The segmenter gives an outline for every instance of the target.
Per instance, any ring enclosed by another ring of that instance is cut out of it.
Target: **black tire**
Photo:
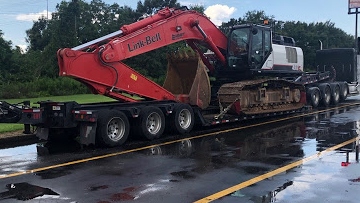
[[[331,91],[331,104],[336,105],[339,103],[340,99],[340,87],[339,83],[333,82],[334,83],[330,83]]]
[[[317,87],[312,87],[307,90],[307,95],[308,101],[313,108],[319,107],[318,106],[320,102],[320,89]]]
[[[189,132],[193,129],[195,121],[194,113],[193,110],[190,105],[186,104],[177,104],[174,109],[174,111],[170,118],[170,123],[171,129],[176,130],[177,133],[184,134]]]
[[[323,84],[319,84],[319,86],[318,86],[320,90],[321,98],[320,102],[322,106],[325,106],[326,107],[330,105],[331,99],[331,89],[329,84],[327,83],[321,83]]]
[[[128,139],[130,128],[129,122],[127,116],[123,113],[119,111],[113,110],[114,111],[107,110],[103,110],[99,112],[99,114],[97,124],[97,139],[98,143],[102,146],[112,147],[121,145]]]
[[[155,107],[151,107],[147,106],[149,107],[144,107],[141,111],[139,116],[139,120],[137,130],[140,135],[148,140],[151,140],[159,138],[163,133],[165,128],[165,117],[163,113],[159,108]]]
[[[339,83],[340,85],[340,101],[345,101],[347,98],[349,92],[348,87],[348,86],[347,82],[343,82]]]

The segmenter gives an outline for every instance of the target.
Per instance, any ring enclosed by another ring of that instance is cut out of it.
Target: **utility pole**
[[[48,0],[47,1],[47,21],[49,19],[48,16]]]
[[[360,7],[360,0],[349,0],[348,14],[354,14],[356,15],[355,20],[356,18],[355,23],[355,49],[357,54],[359,53],[358,40],[358,15],[359,11],[358,10]]]

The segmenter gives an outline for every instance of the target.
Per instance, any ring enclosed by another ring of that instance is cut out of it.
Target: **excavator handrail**
[[[105,41],[111,38],[118,37],[122,35],[123,33],[123,31],[119,30],[104,36],[88,42],[77,46],[72,48],[72,50],[84,50],[86,48],[91,47],[91,46]]]

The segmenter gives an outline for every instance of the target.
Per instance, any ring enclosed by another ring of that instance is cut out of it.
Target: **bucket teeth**
[[[190,50],[184,51],[186,50],[184,50],[174,53],[168,55],[168,60],[170,60],[174,62],[179,61],[196,60],[197,60],[199,56],[198,55],[196,52]]]
[[[209,78],[206,71],[206,68],[200,57],[198,53],[190,50],[185,51],[181,51],[174,53],[168,55],[168,62],[167,73],[165,81],[163,87],[172,93],[176,95],[187,95],[189,104],[198,106],[201,108],[205,108],[209,105],[211,93],[210,87],[210,83]]]

